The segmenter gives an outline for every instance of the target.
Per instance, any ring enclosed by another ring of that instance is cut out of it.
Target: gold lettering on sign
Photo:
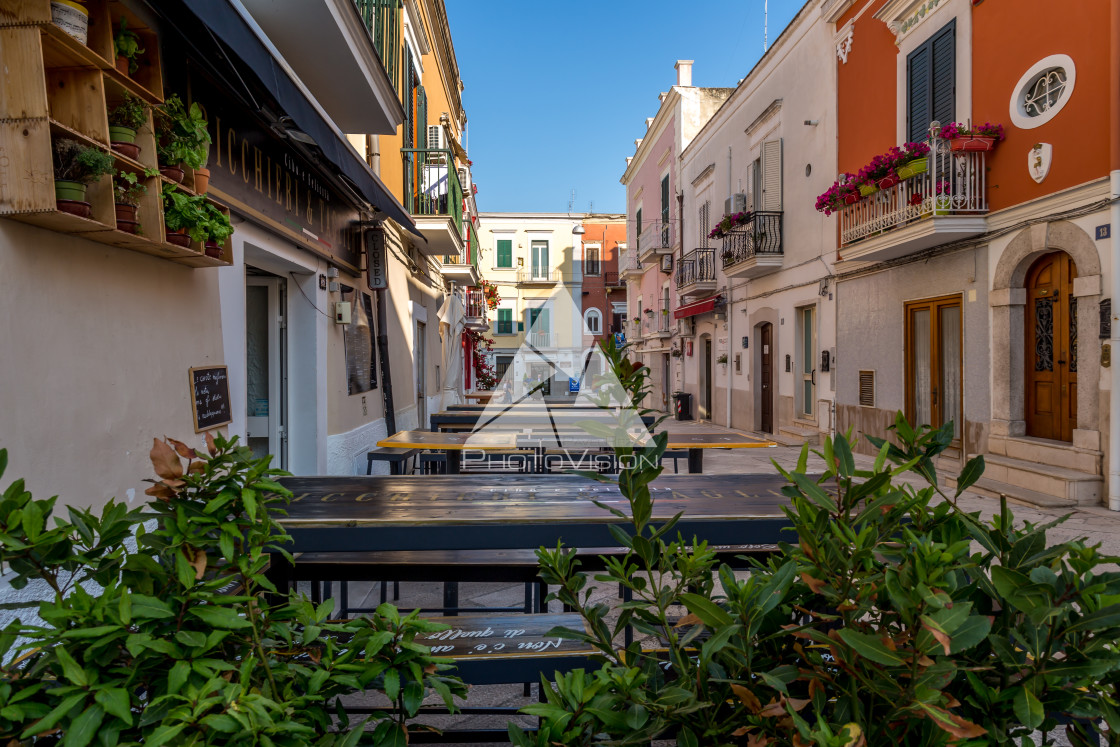
[[[249,174],[246,165],[246,155],[248,148],[248,143],[244,138],[241,142],[240,156],[241,154],[241,167],[244,183],[249,184]]]
[[[227,159],[231,175],[236,175],[236,166],[233,159],[233,142],[236,138],[236,133],[233,128],[229,128],[227,134]]]
[[[291,185],[291,178],[290,173],[285,172],[284,176],[285,176],[286,204],[286,210],[292,210]]]
[[[255,181],[255,188],[257,192],[263,194],[262,185],[262,154],[259,148],[254,147]]]
[[[375,499],[378,493],[365,492],[358,495],[354,498],[354,502],[362,502]]]
[[[308,497],[311,493],[302,493],[297,496],[293,496],[289,502],[295,503],[293,502],[299,502]]]
[[[215,119],[215,140],[214,144],[217,160],[216,167],[220,168],[222,166],[221,145],[221,122],[220,117]]]
[[[271,175],[272,173],[271,158],[266,156],[266,162],[267,164],[264,175],[267,188],[267,197],[272,198],[272,180]]]
[[[320,502],[328,503],[332,502],[338,498],[343,497],[343,493],[329,493],[321,496]]]
[[[277,164],[275,173],[276,177],[275,181],[276,191],[276,198],[277,204],[282,205],[283,203],[281,196],[281,182],[282,168],[280,164]]]

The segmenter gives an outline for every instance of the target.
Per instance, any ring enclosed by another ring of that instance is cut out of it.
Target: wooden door
[[[712,346],[710,337],[705,337],[703,344],[703,364],[704,369],[703,380],[703,389],[701,393],[700,414],[701,419],[708,420],[712,419],[712,390],[713,386],[712,373]]]
[[[772,339],[772,324],[766,323],[761,326],[761,357],[760,376],[761,398],[761,422],[760,427],[763,432],[773,433],[773,377],[772,362],[773,358]]]
[[[1054,252],[1039,259],[1028,272],[1026,285],[1027,301],[1025,314],[1026,410],[1026,429],[1029,436],[1072,442],[1072,430],[1077,427],[1077,335],[1076,324],[1077,302],[1072,292],[1076,269],[1071,257],[1063,252]]]

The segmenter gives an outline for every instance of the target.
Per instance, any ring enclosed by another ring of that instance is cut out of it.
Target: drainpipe
[[[391,382],[389,347],[387,331],[386,290],[376,290],[378,311],[377,328],[377,335],[378,353],[381,363],[381,378],[387,433],[391,435],[397,432]]]
[[[1114,91],[1110,99],[1110,218],[1112,257],[1110,272],[1110,293],[1113,300],[1110,341],[1112,352],[1120,350],[1120,307],[1117,303],[1117,293],[1120,288],[1120,205],[1120,97],[1114,94],[1120,89],[1120,7],[1115,3],[1110,3],[1110,23],[1111,33],[1110,56],[1110,90]],[[1120,511],[1120,361],[1113,361],[1111,368],[1110,414],[1109,425],[1109,510]]]
[[[733,343],[734,338],[733,329],[734,308],[732,301],[732,292],[729,286],[728,292],[727,311],[727,335],[728,345],[727,349],[728,361],[725,368],[727,378],[726,389],[726,427],[731,428],[732,424],[731,416],[732,412],[732,402],[733,362],[731,358],[731,352],[734,348]]]

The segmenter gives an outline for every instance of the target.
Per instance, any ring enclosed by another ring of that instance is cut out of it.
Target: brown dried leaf
[[[923,704],[921,706],[926,716],[932,720],[937,726],[958,739],[966,739],[984,736],[989,732],[983,727],[968,721],[957,715],[937,707]]]
[[[770,738],[765,735],[758,735],[752,734],[748,736],[747,747],[765,747],[771,743]]]
[[[750,728],[751,727],[744,726],[739,728],[732,732],[732,736],[739,737],[746,735]]]
[[[813,593],[820,593],[820,590],[827,584],[823,580],[817,579],[811,576],[806,572],[802,572],[801,577],[802,579],[809,587]]]
[[[826,690],[823,683],[818,679],[814,678],[809,680],[808,692],[811,698],[816,696],[818,693],[825,694]]]
[[[701,619],[691,612],[683,617],[676,623],[674,627],[681,627],[689,625],[693,625],[702,624]]]
[[[933,666],[936,662],[925,655],[921,655],[917,660],[920,665],[926,667]]]
[[[311,660],[314,664],[318,664],[320,662],[322,655],[322,651],[318,648],[313,648],[308,651],[308,655]]]
[[[185,546],[183,550],[184,555],[195,569],[196,575],[196,580],[201,580],[205,573],[207,565],[207,555],[203,550]]]
[[[759,715],[763,717],[776,717],[786,715],[785,709],[782,703],[772,701],[759,710]]]
[[[945,655],[949,655],[951,648],[951,638],[943,631],[937,629],[923,620],[922,624],[922,628],[928,631],[941,645]]]
[[[744,706],[753,714],[758,714],[762,707],[760,701],[748,688],[732,683],[731,688]]]
[[[200,461],[192,461],[188,466],[188,473],[203,473],[206,468],[205,463]]]
[[[802,537],[799,541],[800,547],[804,554],[811,560],[815,560],[812,550]]]
[[[848,740],[845,744],[845,747],[865,747],[866,743],[866,739],[861,728],[857,723],[851,722],[840,729],[847,734]]]
[[[957,707],[962,704],[952,696],[947,693],[943,693],[947,699],[945,705],[949,708],[953,708]]]
[[[161,483],[157,483],[145,490],[145,494],[157,498],[166,502],[173,498],[178,493],[171,488]]]
[[[217,447],[214,438],[210,432],[204,434],[207,451],[211,458],[217,454]]]
[[[793,735],[791,744],[795,747],[810,747],[810,744],[803,741],[798,733],[793,734]]]
[[[178,455],[189,460],[197,459],[197,454],[194,449],[191,448],[184,443],[175,439],[165,436],[165,440],[172,446]]]
[[[172,448],[166,443],[157,439],[153,439],[153,446],[150,453],[150,457],[154,470],[159,477],[167,479],[180,477],[183,473],[182,464]]]
[[[798,712],[807,706],[812,701],[805,699],[787,698],[786,702],[793,707],[794,712]]]

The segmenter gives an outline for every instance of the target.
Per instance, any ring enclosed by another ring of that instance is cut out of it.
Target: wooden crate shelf
[[[129,159],[114,151],[114,155],[131,161],[142,168],[158,168],[155,137],[153,122],[153,113],[149,111],[144,125],[137,131],[136,144],[141,147],[138,159]],[[126,92],[135,96],[136,94],[128,90],[115,80],[106,76],[105,83],[106,109],[109,113],[123,100]]]
[[[115,64],[115,51],[113,64],[108,71],[109,76],[133,93],[153,104],[160,104],[164,102],[163,80],[159,40],[155,32],[144,23],[142,19],[121,3],[111,0],[108,4],[108,12],[111,24],[111,32],[116,33],[122,18],[126,21],[128,30],[134,32],[139,38],[142,52],[136,61],[138,68],[134,74],[120,69]]]

